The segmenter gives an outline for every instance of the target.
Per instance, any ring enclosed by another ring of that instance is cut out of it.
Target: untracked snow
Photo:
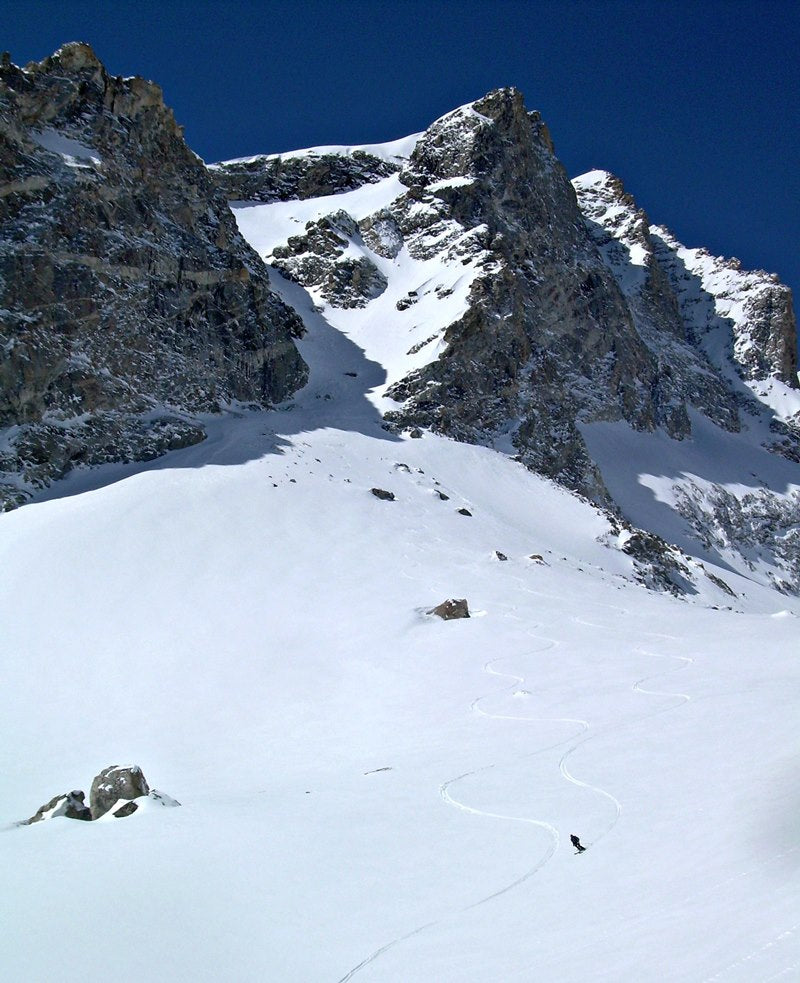
[[[703,983],[790,980],[800,976],[800,824],[798,603],[708,559],[739,595],[734,599],[708,581],[691,603],[647,591],[632,580],[632,562],[603,514],[500,453],[430,435],[414,440],[385,432],[377,406],[387,378],[401,369],[401,346],[368,307],[331,316],[302,287],[273,278],[307,323],[301,351],[312,368],[307,388],[270,414],[233,411],[209,426],[209,440],[153,462],[77,473],[34,504],[0,517],[0,847],[3,876],[0,958],[8,980],[78,980],[91,976],[157,981],[268,980],[283,983],[504,983],[659,980]],[[182,804],[93,823],[54,819],[28,827],[15,826],[58,792],[86,787],[101,767],[129,760]],[[287,227],[310,219],[317,202],[264,206]],[[447,598],[467,598],[471,618],[445,622],[426,612]],[[430,274],[399,256],[406,291]],[[351,195],[391,195],[391,178]],[[577,857],[568,839],[574,832],[588,849]],[[236,210],[242,229],[256,209]],[[393,492],[394,502],[370,494],[374,487]],[[268,228],[250,240],[266,250]]]

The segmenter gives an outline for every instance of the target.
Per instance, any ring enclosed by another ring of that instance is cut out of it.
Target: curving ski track
[[[448,789],[464,779],[498,767],[493,763],[448,779],[440,786],[439,793],[443,800],[452,807],[469,814],[502,821],[528,824],[545,830],[551,838],[551,844],[537,863],[512,882],[484,897],[438,919],[427,923],[385,944],[374,951],[336,982],[347,983],[359,972],[395,946],[462,913],[483,905],[511,891],[531,878],[551,860],[560,845],[560,834],[554,826],[544,820],[491,812],[475,808],[453,797]],[[582,738],[565,751],[559,761],[559,770],[565,780],[578,787],[587,789],[607,799],[613,806],[613,816],[607,827],[591,841],[590,846],[595,844],[613,830],[622,813],[622,804],[611,792],[575,777],[567,767],[567,762],[572,755],[592,739],[676,708],[693,699],[688,694],[645,689],[643,683],[686,667],[695,661],[687,656],[667,655],[637,648],[637,652],[655,658],[677,659],[682,665],[643,677],[632,684],[632,689],[645,695],[677,698],[679,702],[634,719],[625,721]],[[482,709],[480,703],[497,693],[493,691],[475,698],[469,708],[486,718],[524,722],[572,723],[580,727],[579,733],[520,757],[532,757],[557,748],[587,732],[590,726],[589,722],[580,718],[526,717],[491,713]],[[524,683],[524,677],[498,671],[492,667],[507,656],[501,656],[484,663],[484,672],[513,680],[508,689]],[[556,640],[530,634],[547,645],[533,650],[534,654],[544,652],[560,644]],[[596,624],[573,618],[575,622],[603,630],[618,630],[613,626]],[[645,635],[677,641],[677,637],[660,633],[641,632]],[[619,608],[620,613],[628,613],[625,609]]]

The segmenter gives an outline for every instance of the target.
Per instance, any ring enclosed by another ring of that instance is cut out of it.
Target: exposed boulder
[[[395,495],[393,492],[375,487],[371,489],[371,493],[378,499],[386,501],[395,501]]]
[[[138,809],[138,805],[135,801],[131,800],[122,805],[117,808],[113,808],[108,811],[113,814],[115,818],[124,818],[134,813]]]
[[[47,803],[39,808],[33,816],[24,822],[26,826],[47,819],[61,817],[89,822],[93,818],[91,811],[85,804],[85,793],[81,790],[73,790],[73,791],[55,796]]]
[[[169,795],[154,789],[150,789],[141,769],[137,766],[127,766],[112,765],[100,772],[93,781],[90,793],[90,806],[86,806],[84,791],[76,790],[56,796],[38,810],[30,819],[23,821],[20,825],[27,825],[51,818],[62,817],[85,821],[96,820],[107,815],[122,819],[138,810],[141,798],[164,807],[177,807],[181,804]]]
[[[112,765],[102,770],[93,780],[90,792],[90,803],[92,818],[96,820],[107,812],[121,799],[132,800],[149,794],[150,788],[139,765],[128,766]]]
[[[428,614],[435,615],[444,620],[451,620],[469,618],[470,616],[467,599],[448,599],[427,612]]]

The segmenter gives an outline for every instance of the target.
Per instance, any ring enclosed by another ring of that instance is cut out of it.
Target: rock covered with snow
[[[358,226],[346,212],[342,210],[307,224],[305,234],[290,237],[285,245],[273,249],[271,263],[288,278],[310,288],[317,288],[321,298],[336,306],[344,308],[362,307],[383,292],[388,284],[386,278],[366,255],[353,255],[349,247],[352,240],[360,235]]]
[[[162,792],[150,788],[140,767],[135,765],[128,766],[112,765],[102,770],[93,780],[90,792],[90,805],[85,804],[85,794],[81,789],[58,795],[39,808],[35,814],[20,825],[28,825],[45,820],[61,817],[85,821],[94,821],[106,816],[114,818],[124,818],[138,811],[143,799],[149,804],[164,807],[175,807],[181,805],[178,801]]]
[[[75,465],[148,458],[202,439],[204,433],[191,414],[217,410],[231,400],[270,401],[288,396],[304,379],[305,368],[291,337],[301,331],[300,319],[272,293],[263,264],[240,235],[224,198],[201,161],[189,150],[158,86],[142,79],[110,76],[87,44],[75,43],[22,70],[9,62],[0,67],[0,178],[4,187],[0,203],[0,416],[0,473],[3,501],[12,505]]]
[[[584,222],[572,186],[555,154],[549,133],[538,113],[527,112],[520,92],[505,88],[440,119],[420,139],[400,177],[409,194],[394,209],[405,213],[402,227],[409,249],[427,255],[438,246],[443,262],[460,262],[472,276],[467,311],[444,331],[445,349],[437,357],[395,384],[388,394],[404,404],[391,418],[400,425],[424,425],[462,439],[483,441],[504,433],[511,438],[525,464],[597,499],[607,500],[607,492],[578,432],[581,421],[625,419],[641,430],[663,424],[678,432],[686,426],[681,402],[659,397],[661,366],[637,331],[624,293],[604,262]],[[440,250],[458,242],[461,254]]]
[[[135,765],[131,766],[112,765],[105,768],[93,779],[90,792],[90,806],[93,819],[98,819],[112,808],[120,800],[133,800],[150,793],[150,788],[140,767]]]
[[[85,793],[81,790],[73,790],[73,791],[55,796],[47,803],[40,807],[34,815],[22,824],[28,825],[48,819],[62,817],[70,819],[85,821],[91,821],[93,817],[90,808],[85,805]]]
[[[454,620],[470,618],[468,603],[466,599],[448,599],[431,609],[428,613],[437,616],[443,620]]]
[[[664,226],[652,225],[618,178],[604,171],[592,171],[573,180],[584,218],[604,259],[628,297],[640,332],[653,348],[663,347],[672,367],[691,371],[696,402],[711,419],[731,397],[730,388],[718,375],[733,370],[750,384],[773,380],[791,389],[798,389],[796,324],[790,289],[779,282],[776,276],[760,271],[744,271],[738,260],[712,256],[706,249],[688,249]],[[708,393],[709,362],[713,373],[711,389]],[[670,344],[673,338],[684,345]]]
[[[359,188],[365,184],[378,181],[399,169],[399,165],[359,148],[347,151],[323,153],[312,151],[273,155],[260,155],[211,165],[210,169],[218,185],[229,200],[270,202],[321,197]]]

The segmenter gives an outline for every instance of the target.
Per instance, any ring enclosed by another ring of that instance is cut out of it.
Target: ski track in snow
[[[479,705],[491,696],[496,696],[496,691],[476,697],[470,705],[470,710],[490,719],[537,723],[570,723],[580,726],[579,733],[519,757],[530,758],[554,749],[580,737],[559,759],[559,770],[565,780],[578,787],[587,789],[607,799],[613,807],[613,815],[608,825],[587,844],[592,847],[613,830],[622,813],[622,804],[611,792],[575,777],[567,767],[567,761],[580,748],[593,739],[684,705],[693,698],[686,693],[644,689],[644,683],[687,667],[695,662],[691,657],[657,653],[638,647],[633,651],[654,658],[677,659],[681,665],[637,679],[631,687],[634,691],[650,696],[675,697],[678,702],[589,734],[590,722],[579,718],[553,717],[521,717],[505,714],[492,714]],[[450,788],[466,778],[479,775],[497,767],[496,762],[455,776],[441,784],[439,790],[440,796],[450,806],[468,814],[496,820],[528,824],[544,830],[550,835],[550,845],[536,864],[510,883],[496,891],[451,913],[417,928],[381,946],[348,972],[338,983],[346,983],[364,968],[395,946],[448,920],[498,898],[529,880],[551,860],[560,845],[560,834],[556,828],[545,820],[485,811],[471,806],[455,798],[450,792]],[[525,684],[525,677],[496,670],[493,665],[510,656],[500,656],[485,663],[483,668],[486,673],[512,680],[508,690]],[[557,640],[529,633],[531,637],[547,644],[532,650],[528,654],[545,652],[560,644]],[[618,631],[617,626],[598,624],[575,617],[571,621],[600,630]],[[678,636],[644,631],[639,634],[679,642]],[[621,616],[629,613],[625,608],[614,608]],[[534,630],[542,628],[543,624],[535,624]],[[528,593],[535,593],[526,587],[522,588]]]
[[[426,924],[402,936],[395,939],[376,950],[356,966],[351,969],[347,974],[338,981],[338,983],[346,983],[350,980],[363,969],[383,954],[398,944],[411,938],[419,934],[425,930],[441,923],[441,919]]]
[[[799,921],[787,929],[781,932],[762,945],[754,949],[749,953],[729,964],[712,976],[704,979],[702,983],[714,983],[725,978],[731,971],[757,960],[762,953],[766,953],[782,942],[794,936],[800,925]],[[800,967],[800,960],[768,977],[749,975],[748,979],[761,979],[765,983],[789,977],[789,974],[796,974]],[[797,975],[791,975],[791,979],[798,979]],[[758,971],[753,968],[750,974],[754,974]]]
[[[493,763],[449,779],[440,786],[440,795],[447,804],[469,814],[505,821],[518,822],[536,826],[547,831],[551,839],[551,844],[541,859],[521,876],[502,888],[483,898],[464,907],[461,911],[467,911],[486,903],[510,891],[530,878],[548,862],[557,850],[560,843],[560,835],[555,827],[544,820],[490,812],[475,808],[453,797],[450,793],[449,788],[466,778],[480,774],[496,767]],[[575,718],[531,718],[489,713],[481,708],[480,703],[496,692],[477,697],[470,705],[470,709],[489,719],[528,722],[572,723],[581,727],[579,733],[583,733],[590,727],[587,721]],[[525,678],[511,673],[500,672],[493,668],[494,664],[509,656],[502,656],[485,662],[483,669],[487,673],[513,680],[507,690],[524,684]],[[529,758],[561,746],[573,737],[569,737],[521,757]],[[547,644],[532,651],[539,653],[552,649],[560,643],[553,639],[539,638]]]
[[[655,658],[665,658],[678,660],[683,664],[661,672],[646,676],[634,683],[632,689],[646,695],[670,697],[674,697],[680,701],[672,706],[661,709],[658,713],[673,709],[687,702],[691,701],[692,697],[687,694],[669,691],[647,690],[641,684],[687,667],[694,663],[694,659],[688,656],[668,655],[651,652],[642,648],[637,648],[636,652]]]
[[[691,701],[692,697],[688,694],[670,691],[644,689],[643,684],[652,680],[687,667],[696,661],[691,657],[656,653],[640,647],[635,650],[644,655],[656,658],[678,659],[682,664],[673,668],[641,678],[634,683],[632,689],[645,695],[677,698],[679,702],[659,709],[653,713],[638,719],[642,720],[677,708]],[[781,932],[765,943],[732,962],[711,976],[705,978],[702,983],[714,983],[725,978],[730,972],[751,962],[780,943],[794,936],[800,926],[800,921]],[[704,894],[717,893],[725,885],[759,871],[767,864],[776,859],[781,859],[789,854],[797,851],[800,847],[795,847],[759,864],[754,868],[741,872],[726,880],[715,884],[682,899],[681,905]],[[800,968],[800,960],[764,979],[763,983],[786,978],[793,974],[791,978],[797,978],[797,972]],[[577,617],[572,620],[596,629],[617,630],[615,626],[609,626],[587,622]],[[661,633],[643,632],[641,634],[677,641],[678,637]],[[672,905],[657,912],[651,912],[647,917],[647,921],[677,906]]]
[[[448,805],[468,814],[496,820],[531,825],[547,831],[551,843],[536,864],[510,883],[482,898],[385,944],[348,972],[338,983],[346,983],[360,971],[394,946],[444,922],[448,919],[483,905],[511,891],[530,879],[549,862],[559,848],[561,837],[555,826],[542,819],[489,812],[471,806],[453,797],[448,789],[466,778],[481,774],[498,766],[495,762],[456,776],[442,783],[439,789],[440,796]],[[493,714],[481,708],[480,702],[498,694],[494,691],[475,698],[470,705],[471,710],[489,719],[536,723],[567,723],[579,725],[578,733],[519,757],[530,758],[562,746],[588,730],[590,726],[589,722],[578,718],[556,717],[521,717],[504,714]],[[621,804],[611,793],[575,778],[566,770],[565,763],[568,756],[595,735],[590,735],[571,747],[559,761],[559,769],[566,780],[577,786],[586,788],[610,799],[614,805],[615,815],[609,827],[601,836],[610,831],[616,823],[621,812]],[[485,662],[483,668],[486,673],[513,680],[507,690],[524,684],[526,678],[510,673],[500,672],[493,668],[494,664],[509,656],[502,656]],[[530,635],[547,644],[530,652],[535,653],[545,652],[560,644],[557,640],[540,636]]]
[[[442,917],[417,928],[385,944],[372,953],[337,982],[346,983],[360,971],[390,949],[430,928],[437,926],[449,919],[486,903],[512,890],[536,874],[553,856],[560,844],[560,835],[555,827],[543,820],[488,812],[474,808],[453,798],[449,792],[449,787],[468,777],[480,774],[496,767],[493,763],[454,777],[444,782],[439,788],[440,795],[447,804],[466,813],[503,821],[517,822],[535,826],[545,830],[549,835],[552,843],[534,866],[512,882],[484,897]],[[568,718],[522,718],[505,715],[495,715],[481,709],[479,705],[481,701],[496,693],[491,693],[475,698],[469,708],[487,718],[537,722],[541,720],[581,724],[581,734],[589,726],[586,721]],[[498,672],[491,668],[494,663],[507,656],[488,661],[484,666],[484,670],[494,675],[507,677],[514,680],[509,688],[524,684],[524,677]],[[531,757],[560,746],[572,738],[568,738],[540,749],[524,757]],[[552,639],[540,639],[548,644],[533,652],[544,652],[560,644]]]

